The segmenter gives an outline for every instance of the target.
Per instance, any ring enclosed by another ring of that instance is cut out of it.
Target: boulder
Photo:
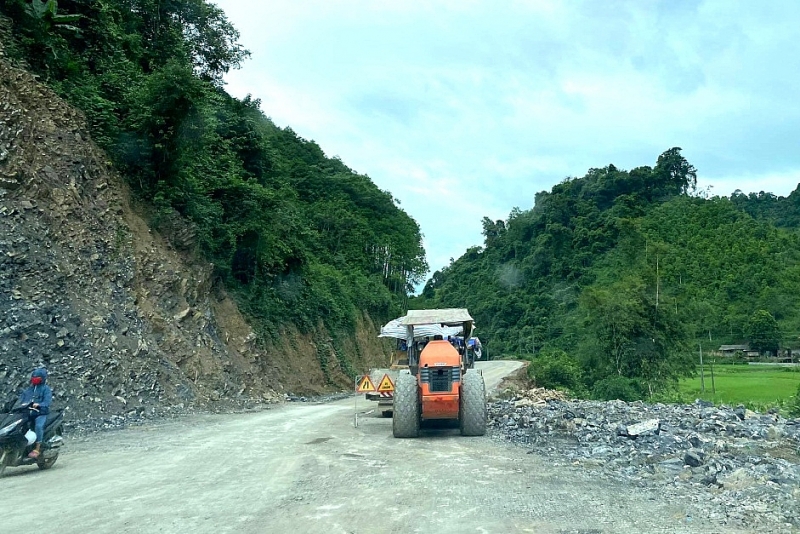
[[[629,437],[633,437],[658,434],[659,428],[659,419],[650,419],[631,425],[627,425],[626,432]]]

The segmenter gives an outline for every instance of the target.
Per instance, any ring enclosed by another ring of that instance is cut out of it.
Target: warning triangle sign
[[[389,392],[394,391],[394,386],[388,374],[385,374],[382,379],[378,387],[378,392]]]
[[[370,375],[365,375],[359,383],[356,392],[372,392],[377,391],[375,387],[369,376]]]

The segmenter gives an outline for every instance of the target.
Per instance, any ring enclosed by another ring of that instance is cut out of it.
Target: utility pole
[[[702,346],[699,342],[699,356],[700,360],[701,382],[701,392],[705,394],[704,376],[703,361],[702,350]]]

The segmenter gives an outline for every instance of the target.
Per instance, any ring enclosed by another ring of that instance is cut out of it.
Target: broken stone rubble
[[[689,405],[678,405],[572,400],[551,400],[538,404],[518,404],[525,394],[490,403],[490,424],[495,436],[529,448],[531,452],[551,458],[556,464],[578,466],[598,471],[599,476],[639,485],[655,485],[661,488],[666,499],[680,499],[696,507],[696,514],[706,516],[722,524],[747,528],[769,527],[779,531],[799,531],[800,524],[800,420],[783,418],[779,413],[755,413],[743,407],[714,406],[702,401]]]

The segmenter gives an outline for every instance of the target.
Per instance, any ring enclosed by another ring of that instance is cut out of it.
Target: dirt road
[[[52,471],[39,472],[34,468],[11,468],[0,481],[1,531],[25,532],[32,528],[45,528],[64,534],[92,532],[237,533],[364,533],[447,532],[505,533],[716,532],[721,531],[688,516],[681,502],[664,502],[648,490],[601,481],[595,473],[566,466],[553,466],[525,450],[486,438],[463,438],[453,429],[428,430],[420,439],[400,440],[391,436],[391,421],[374,414],[361,417],[358,428],[353,427],[353,398],[327,404],[291,405],[257,413],[220,416],[193,416],[176,421],[97,435],[90,439],[73,440]],[[514,362],[480,363],[490,386],[515,368]],[[357,403],[360,410],[372,409],[374,405],[362,399]]]

